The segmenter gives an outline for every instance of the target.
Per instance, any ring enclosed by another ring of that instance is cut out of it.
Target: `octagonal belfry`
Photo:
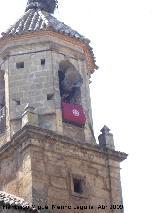
[[[99,137],[99,145],[97,145],[94,136],[89,86],[91,74],[97,69],[92,49],[89,45],[90,41],[79,33],[55,18],[53,14],[58,4],[57,0],[29,0],[27,4],[25,12],[20,19],[5,32],[3,32],[0,41],[0,160],[0,190],[15,196],[21,197],[31,205],[40,206],[49,206],[47,212],[51,212],[51,207],[55,206],[54,211],[67,213],[72,212],[78,212],[77,206],[82,205],[87,206],[82,212],[93,212],[105,212],[118,213],[123,212],[120,178],[120,162],[126,159],[127,155],[121,152],[115,151],[113,136],[110,131],[106,126],[101,130],[102,134]],[[64,208],[59,211],[56,205],[65,206],[72,206],[72,209]],[[105,206],[109,203],[110,208],[97,208],[101,204]],[[89,210],[89,206],[95,207]]]

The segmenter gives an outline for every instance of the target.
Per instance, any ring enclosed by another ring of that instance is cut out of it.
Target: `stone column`
[[[87,68],[85,62],[86,61],[80,60],[78,62],[79,67],[79,71],[80,73],[83,77],[83,84],[81,88],[81,99],[83,108],[85,112],[86,118],[86,122],[84,130],[85,137],[85,141],[89,143],[96,144],[96,140],[94,134],[93,126],[92,113],[91,103],[90,94],[89,81],[89,77],[87,75]]]
[[[54,84],[54,95],[55,93],[54,97],[56,112],[56,129],[57,133],[62,134],[63,134],[63,126],[62,117],[61,106],[61,102],[59,90],[59,85],[58,72],[59,64],[61,60],[64,60],[64,56],[55,52],[51,51],[52,63],[52,68]]]
[[[10,116],[10,97],[9,99],[10,95],[10,87],[9,89],[10,80],[9,76],[10,74],[9,65],[10,61],[9,63],[9,58],[6,56],[7,59],[3,65],[3,68],[5,72],[4,74],[5,86],[5,98],[6,114],[6,142],[10,141],[11,137],[11,131]]]

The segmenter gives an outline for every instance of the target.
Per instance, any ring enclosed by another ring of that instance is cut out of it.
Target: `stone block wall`
[[[73,210],[73,208],[78,208],[78,206],[87,206],[88,209],[84,211],[85,213],[90,212],[109,212],[119,213],[121,211],[117,209],[112,211],[109,207],[113,204],[120,206],[121,204],[121,189],[119,173],[120,172],[119,163],[112,160],[106,160],[102,153],[99,153],[94,150],[87,149],[83,147],[76,146],[69,144],[62,143],[59,141],[47,141],[43,140],[39,141],[34,139],[33,142],[35,146],[32,148],[31,159],[32,157],[33,185],[33,202],[42,206],[46,205],[50,206],[72,206],[72,211],[64,208],[62,212],[67,213],[74,212],[78,212],[78,210]],[[84,193],[80,194],[74,193],[73,186],[73,178],[83,179],[84,183]],[[89,206],[94,206],[94,210],[89,208]],[[104,209],[99,206],[107,206],[105,209]]]
[[[70,205],[75,208],[80,205],[84,206],[85,204],[88,207],[94,205],[94,212],[110,212],[119,213],[123,211],[119,209],[113,210],[109,208],[113,204],[119,206],[122,204],[120,177],[120,169],[119,162],[112,159],[108,159],[105,153],[93,146],[89,147],[84,144],[75,144],[67,138],[64,137],[62,141],[43,137],[40,139],[33,137],[31,143],[33,144],[31,154],[32,164],[33,202],[44,206],[44,204],[49,206],[56,205]],[[84,187],[82,195],[74,192],[73,179],[75,178],[83,180]],[[67,213],[75,211],[65,209],[61,212]],[[83,211],[86,213],[89,212],[93,212],[93,209]],[[103,205],[108,205],[105,209],[99,207]]]
[[[88,213],[94,212],[96,213],[100,212],[117,213],[123,213],[122,209],[110,209],[112,204],[119,206],[122,204],[120,177],[120,171],[119,162],[113,159],[108,159],[107,153],[100,150],[98,146],[88,145],[79,143],[75,144],[73,139],[56,135],[51,132],[37,128],[27,126],[17,133],[15,138],[12,140],[7,149],[1,148],[1,152],[0,167],[1,171],[0,176],[0,190],[10,193],[23,198],[32,204],[44,208],[48,206],[49,210],[62,213],[78,213],[80,209],[76,209],[80,206],[87,207],[81,212]],[[82,181],[82,192],[77,193],[74,188],[74,179]],[[59,206],[67,206],[59,211]],[[90,207],[94,206],[93,209]]]
[[[0,72],[0,110],[1,108],[5,103],[4,103],[5,89],[4,75],[4,73],[1,69]]]
[[[83,84],[81,90],[81,102],[87,118],[85,128],[84,128],[82,136],[79,141],[84,141],[84,137],[86,142],[91,143],[95,140],[92,133],[93,131],[91,127],[92,123],[91,107],[89,89],[89,78],[83,49],[66,41],[63,41],[57,37],[45,36],[27,39],[21,41],[11,42],[6,45],[1,51],[1,56],[4,60],[3,68],[5,72],[6,92],[6,103],[9,122],[10,139],[21,127],[21,117],[27,103],[34,107],[37,114],[39,114],[39,127],[46,128],[55,131],[61,134],[65,134],[65,125],[62,121],[61,103],[58,74],[59,65],[62,61],[69,60],[75,67],[83,77]],[[17,63],[21,62],[24,62],[24,68],[17,68]],[[45,59],[45,64],[41,65],[41,59]],[[48,100],[47,96],[51,97]]]
[[[26,198],[27,196],[27,200],[31,202],[32,198],[32,188],[31,167],[31,162],[30,149],[24,149],[25,144],[23,144],[23,148],[22,149],[22,145],[11,146],[8,143],[8,147],[4,150],[3,148],[0,157],[0,171],[1,169],[0,176],[0,191],[4,191],[17,196]]]
[[[1,69],[0,71],[0,134],[1,136],[4,135],[5,129],[6,118],[5,113],[5,106],[4,108],[5,104],[5,86],[4,77],[4,73]]]

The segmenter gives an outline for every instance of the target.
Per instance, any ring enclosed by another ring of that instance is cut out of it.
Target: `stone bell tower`
[[[0,170],[0,189],[12,194],[23,198],[31,204],[43,206],[48,206],[58,212],[78,212],[78,205],[86,206],[85,212],[107,212],[123,212],[120,178],[120,162],[128,156],[124,153],[115,151],[113,136],[110,131],[106,126],[101,130],[102,134],[99,137],[99,145],[97,145],[94,137],[90,97],[89,84],[91,75],[97,68],[92,50],[89,44],[89,40],[77,32],[55,18],[53,14],[58,2],[55,0],[29,0],[24,15],[12,26],[7,31],[3,33],[0,39]],[[65,208],[58,211],[58,205]],[[106,208],[100,208],[103,204]]]

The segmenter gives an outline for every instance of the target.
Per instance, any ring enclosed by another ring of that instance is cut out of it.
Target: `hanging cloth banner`
[[[73,123],[77,124],[81,126],[84,126],[86,121],[86,119],[83,109],[81,105],[74,104],[62,102],[62,111],[63,119],[64,121]]]

